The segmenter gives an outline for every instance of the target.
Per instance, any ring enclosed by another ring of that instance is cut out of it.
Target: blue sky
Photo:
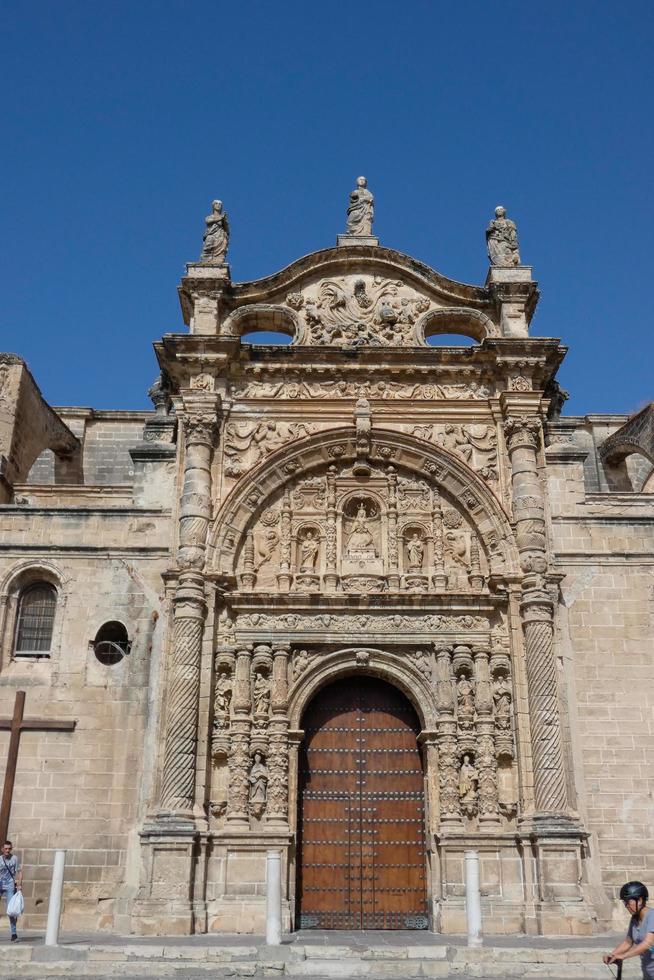
[[[571,348],[559,378],[571,394],[566,413],[631,412],[653,397],[652,380],[653,122],[654,6],[651,2],[475,2],[281,3],[64,0],[2,4],[2,234],[0,348],[24,356],[49,402],[108,408],[150,408],[146,390],[157,371],[151,343],[163,333],[184,329],[175,290],[186,262],[197,258],[211,198],[222,197],[232,225],[230,264],[236,282],[268,275],[308,252],[334,244],[356,176],[365,173],[376,198],[375,230],[383,244],[409,253],[454,279],[483,283],[487,267],[483,231],[497,202],[518,222],[523,261],[532,264],[543,294],[531,332],[560,338]]]

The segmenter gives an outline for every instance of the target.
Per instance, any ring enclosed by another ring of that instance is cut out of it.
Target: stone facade
[[[26,864],[27,925],[43,925],[53,847],[69,848],[63,925],[156,934],[263,930],[266,851],[271,846],[284,851],[284,924],[296,925],[298,759],[304,708],[335,680],[356,672],[371,673],[404,691],[418,715],[425,784],[429,926],[447,933],[464,929],[463,853],[470,846],[480,849],[485,926],[489,932],[588,933],[609,924],[621,881],[652,874],[651,778],[646,760],[654,741],[650,684],[654,545],[648,415],[634,424],[615,416],[560,417],[563,396],[554,379],[565,352],[558,340],[528,336],[538,292],[528,265],[491,265],[485,286],[458,284],[407,256],[348,233],[338,247],[311,254],[263,281],[232,283],[229,267],[215,258],[188,266],[179,291],[188,333],[167,334],[155,346],[162,373],[151,391],[156,411],[148,413],[49,408],[20,358],[0,355],[0,701],[8,718],[16,689],[27,690],[27,717],[76,719],[75,732],[28,732],[22,736],[10,833]],[[18,627],[25,590],[45,581],[57,598],[49,650],[39,655],[17,649]],[[290,334],[291,346],[252,346],[240,338],[259,329]],[[471,348],[431,348],[429,336],[457,332],[478,342]],[[102,628],[118,622],[130,641],[107,659]]]

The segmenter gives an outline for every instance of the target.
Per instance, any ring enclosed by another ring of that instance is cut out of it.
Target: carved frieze
[[[454,381],[442,384],[386,381],[375,382],[333,381],[312,382],[296,381],[269,381],[254,380],[237,383],[232,386],[233,398],[252,399],[321,399],[326,400],[346,398],[355,399],[363,396],[369,400],[405,399],[418,401],[487,399],[491,394],[491,390],[487,385],[472,381],[464,383]]]
[[[342,615],[326,613],[320,614],[310,614],[288,613],[279,615],[264,613],[244,613],[238,615],[236,622],[236,630],[256,630],[294,632],[319,632],[335,630],[345,633],[355,633],[359,631],[393,633],[423,631],[427,632],[470,631],[481,631],[489,628],[486,617],[473,615],[451,616],[433,614],[412,616],[404,614],[374,614]]]

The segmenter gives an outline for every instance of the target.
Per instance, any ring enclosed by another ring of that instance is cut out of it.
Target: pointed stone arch
[[[488,557],[492,574],[519,573],[518,554],[509,520],[501,505],[479,476],[460,459],[441,447],[405,433],[374,427],[369,460],[381,466],[391,464],[425,478],[462,506],[471,522]],[[263,461],[236,485],[216,516],[210,533],[207,557],[208,567],[229,578],[233,575],[242,540],[255,515],[264,509],[267,501],[293,479],[328,465],[354,462],[357,456],[356,435],[353,427],[344,427],[317,433],[282,447]]]

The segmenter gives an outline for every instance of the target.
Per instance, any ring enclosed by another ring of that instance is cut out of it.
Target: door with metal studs
[[[298,924],[300,928],[337,929],[421,929],[428,928],[424,828],[424,781],[417,736],[420,726],[412,706],[401,692],[378,678],[356,674],[323,688],[306,710],[302,724],[305,734],[299,761],[298,876]]]

